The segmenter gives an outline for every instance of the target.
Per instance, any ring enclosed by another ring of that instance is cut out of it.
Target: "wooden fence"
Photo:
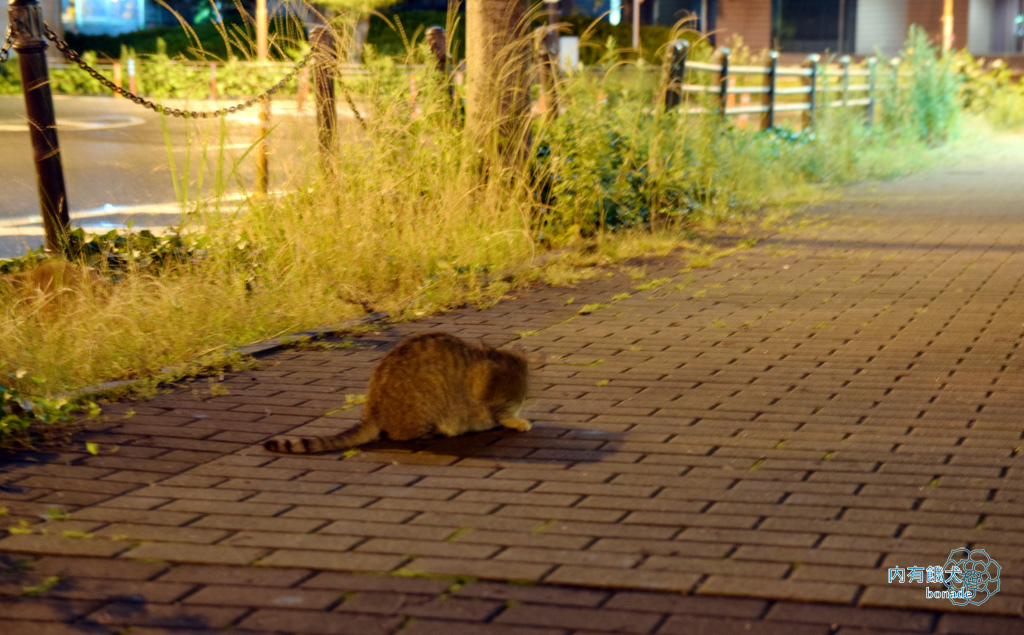
[[[731,117],[747,118],[759,114],[761,129],[775,128],[779,114],[801,113],[804,127],[813,127],[819,109],[825,107],[865,107],[866,126],[873,125],[879,93],[879,64],[877,59],[868,57],[861,66],[855,67],[849,55],[839,58],[836,64],[823,64],[820,55],[812,53],[802,67],[779,67],[777,51],[769,52],[767,66],[731,65],[729,48],[720,49],[717,62],[698,62],[688,60],[690,48],[688,41],[679,40],[671,44],[666,55],[665,72],[668,76],[664,107],[668,110],[680,108],[689,113],[715,114],[726,120]],[[893,90],[899,83],[899,59],[895,58],[888,64],[892,74],[887,89]],[[760,103],[752,104],[755,98],[760,98]]]

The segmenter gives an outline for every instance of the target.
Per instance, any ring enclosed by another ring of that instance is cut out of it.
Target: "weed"
[[[36,585],[23,587],[22,590],[22,597],[35,597],[57,586],[63,579],[63,577],[59,575],[54,575],[46,578]]]
[[[637,285],[636,284],[634,288],[637,290],[651,290],[656,289],[665,284],[671,281],[671,278],[660,278],[658,279],[653,279]]]
[[[596,311],[601,309],[610,307],[610,304],[600,303],[594,303],[585,305],[579,309],[578,314],[581,315],[588,315]]]

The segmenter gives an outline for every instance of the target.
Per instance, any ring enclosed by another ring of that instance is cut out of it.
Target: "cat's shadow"
[[[553,463],[582,462],[598,462],[606,460],[622,460],[618,449],[623,440],[623,433],[601,430],[589,430],[583,427],[572,427],[535,424],[531,431],[521,432],[499,428],[452,437],[433,437],[404,441],[381,441],[365,444],[359,448],[361,453],[381,455],[391,462],[401,463],[403,456],[427,455],[498,460],[505,462],[549,462]]]

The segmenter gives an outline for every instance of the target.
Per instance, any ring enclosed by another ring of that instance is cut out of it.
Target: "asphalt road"
[[[166,118],[125,100],[105,97],[56,97],[55,106],[67,194],[73,224],[94,232],[124,225],[131,218],[137,227],[164,227],[179,222],[182,199],[190,201],[215,194],[218,155],[223,147],[224,191],[237,196],[253,189],[254,167],[252,155],[244,156],[257,137],[256,108],[231,116],[225,121]],[[0,96],[0,184],[0,258],[14,256],[43,243],[37,188],[23,99],[19,96]],[[316,119],[308,105],[304,112],[297,112],[293,103],[275,103],[270,137],[270,189],[281,188],[302,169],[306,158],[315,156]],[[213,110],[228,103],[215,104],[196,102],[187,105],[195,110]],[[236,174],[226,179],[236,165]]]

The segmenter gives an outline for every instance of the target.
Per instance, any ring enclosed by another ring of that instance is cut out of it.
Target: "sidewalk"
[[[107,427],[56,453],[0,456],[0,524],[16,530],[0,540],[0,629],[4,633],[202,633],[356,633],[546,635],[577,633],[995,634],[1024,632],[1024,348],[1024,142],[975,160],[888,183],[851,188],[843,199],[811,211],[809,224],[692,271],[678,255],[610,269],[609,275],[573,288],[533,289],[484,311],[463,310],[365,335],[353,347],[279,351],[261,359],[261,367],[212,384],[203,379],[148,401],[107,407]],[[373,363],[400,338],[432,328],[496,344],[515,341],[537,358],[528,433],[492,432],[454,439],[368,446],[354,456],[278,456],[264,452],[258,443],[278,433],[323,433],[356,421],[358,409],[343,409],[345,394],[363,394]],[[978,607],[925,597],[943,585],[889,581],[890,570],[941,565],[959,547],[984,550],[1001,565],[999,590]],[[100,444],[99,456],[87,454],[84,441]]]

